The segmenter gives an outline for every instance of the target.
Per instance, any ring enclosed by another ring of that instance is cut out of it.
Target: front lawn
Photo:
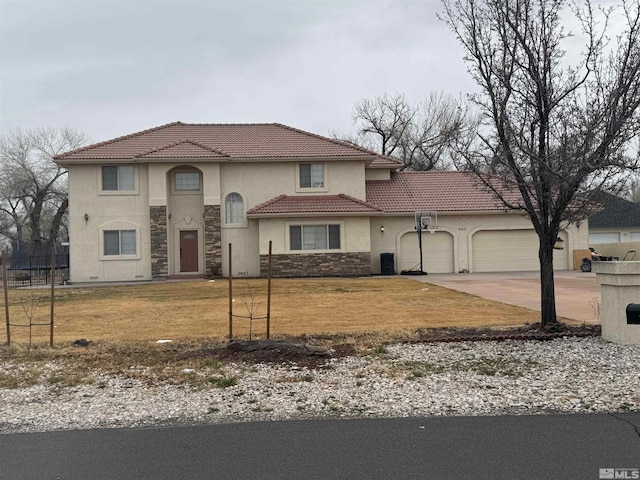
[[[274,279],[271,303],[271,334],[278,337],[289,336],[375,332],[410,332],[418,329],[448,327],[480,327],[522,325],[539,321],[539,312],[494,301],[405,278],[390,277],[386,278],[328,279]],[[55,343],[71,342],[78,339],[117,341],[130,340],[141,341],[205,337],[222,338],[228,335],[228,284],[226,280],[203,281],[163,282],[124,286],[63,287],[55,289]],[[9,291],[9,306],[12,323],[28,323],[27,312],[35,301],[40,301],[33,315],[33,323],[48,323],[50,290],[13,289]],[[266,280],[250,279],[235,279],[234,284],[234,314],[248,315],[253,301],[254,317],[266,314]],[[234,337],[248,338],[249,320],[237,317],[234,321]],[[12,343],[21,344],[28,342],[28,328],[12,327]],[[33,327],[33,342],[48,343],[48,326]],[[253,336],[264,337],[265,320],[254,320]],[[6,330],[1,328],[0,342],[6,342]]]

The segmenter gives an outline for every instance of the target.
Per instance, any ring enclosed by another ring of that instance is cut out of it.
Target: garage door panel
[[[453,239],[452,235],[446,232],[437,232],[433,234],[422,232],[423,258],[423,267],[426,272],[431,273],[452,273],[454,270],[454,256]],[[401,255],[398,271],[406,270],[419,269],[420,259],[419,245],[417,232],[410,232],[401,237],[400,247]]]
[[[473,236],[472,240],[473,272],[524,271],[539,271],[538,249],[539,244],[537,235],[534,230],[489,230],[476,232]],[[569,269],[567,247],[562,250],[554,250],[554,269],[559,270]],[[560,236],[567,246],[567,237],[566,232],[561,232]]]

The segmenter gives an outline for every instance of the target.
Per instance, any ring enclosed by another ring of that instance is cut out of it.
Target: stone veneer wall
[[[221,221],[221,207],[218,205],[204,205],[204,218],[205,230],[204,234],[205,248],[205,274],[214,277],[222,277],[222,272]]]
[[[167,235],[167,206],[150,206],[150,235],[151,257],[151,269],[153,278],[160,277],[164,277],[168,276],[168,258]]]
[[[358,252],[356,253],[318,253],[284,254],[272,255],[272,277],[337,277],[366,276],[371,275],[371,255],[367,252]],[[268,255],[260,255],[261,276],[266,276],[268,267]]]

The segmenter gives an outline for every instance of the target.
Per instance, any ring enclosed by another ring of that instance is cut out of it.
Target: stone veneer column
[[[151,258],[151,269],[153,278],[168,276],[168,258],[167,235],[167,206],[150,206],[150,236]]]
[[[205,266],[206,270],[205,274],[214,277],[222,277],[222,259],[221,236],[221,207],[218,205],[205,205],[204,208],[205,239]]]

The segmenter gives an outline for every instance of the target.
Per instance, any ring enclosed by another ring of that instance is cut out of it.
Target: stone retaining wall
[[[354,253],[312,253],[272,255],[272,277],[346,277],[371,275],[371,255],[367,252],[358,252]],[[260,255],[261,276],[266,276],[268,267],[268,255]]]

